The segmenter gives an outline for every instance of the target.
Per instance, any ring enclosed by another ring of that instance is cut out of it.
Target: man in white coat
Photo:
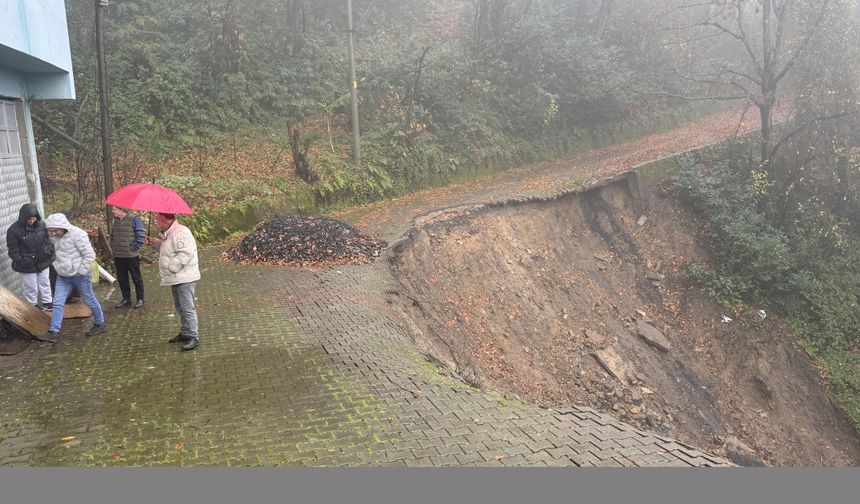
[[[178,222],[174,214],[158,213],[155,218],[160,231],[160,238],[147,237],[146,242],[159,247],[159,271],[162,285],[171,286],[175,309],[180,314],[181,328],[180,332],[168,341],[172,343],[181,342],[183,351],[193,350],[199,345],[198,320],[195,304],[195,292],[197,283],[201,277],[198,265],[198,256],[196,242],[190,230]]]

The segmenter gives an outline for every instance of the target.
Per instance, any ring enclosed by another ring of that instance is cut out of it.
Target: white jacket
[[[66,233],[60,238],[50,237],[57,253],[53,265],[59,276],[70,277],[78,275],[91,275],[92,262],[97,258],[86,231],[71,224],[63,213],[55,213],[48,216],[45,221],[45,227],[65,229]]]
[[[198,255],[196,242],[190,230],[175,220],[168,229],[160,235],[162,240],[159,251],[159,271],[162,285],[169,286],[198,281],[201,277],[198,265]]]

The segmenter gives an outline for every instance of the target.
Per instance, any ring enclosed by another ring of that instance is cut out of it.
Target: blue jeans
[[[197,281],[174,285],[171,286],[175,309],[180,315],[181,328],[180,333],[187,338],[197,339],[199,335],[198,332],[198,319],[194,300]]]
[[[105,321],[104,314],[99,302],[94,293],[89,275],[77,275],[70,277],[58,276],[56,282],[53,303],[52,319],[50,325],[49,330],[55,332],[59,332],[63,319],[64,311],[64,307],[73,287],[81,294],[83,300],[92,309],[95,325],[102,325]]]

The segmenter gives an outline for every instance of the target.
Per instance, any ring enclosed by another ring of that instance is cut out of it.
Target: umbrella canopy
[[[111,205],[135,210],[161,213],[182,214],[191,214],[192,210],[182,198],[174,191],[161,185],[148,183],[126,185],[111,194],[105,199],[106,203]]]

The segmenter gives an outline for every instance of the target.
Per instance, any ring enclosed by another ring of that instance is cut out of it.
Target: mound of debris
[[[239,243],[225,253],[227,259],[242,263],[264,263],[299,266],[368,263],[378,256],[387,243],[361,234],[352,226],[326,216],[277,216],[259,226]]]

